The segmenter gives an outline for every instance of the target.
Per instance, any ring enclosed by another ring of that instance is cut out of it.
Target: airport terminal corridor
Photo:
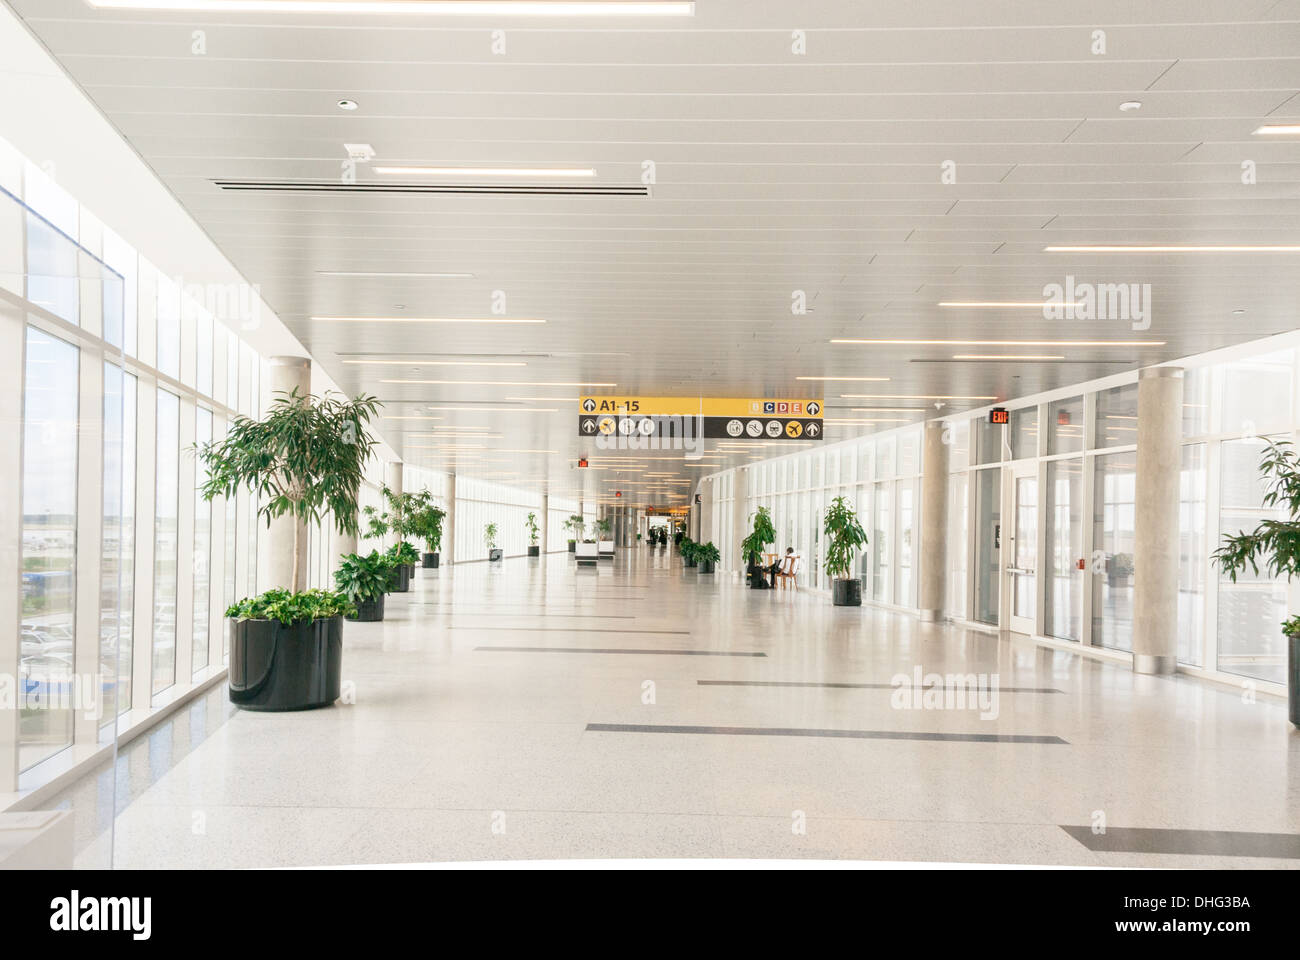
[[[417,571],[410,593],[390,595],[385,622],[348,625],[344,654],[344,700],[324,710],[275,714],[237,710],[220,686],[125,748],[117,764],[119,805],[111,858],[116,868],[262,867],[567,858],[806,858],[1105,866],[1300,866],[1300,749],[1277,697],[1246,704],[1240,691],[1185,677],[1152,677],[1017,638],[924,622],[892,611],[835,607],[804,589],[750,590],[740,578],[685,569],[676,551],[641,545],[619,551],[614,561],[584,570],[566,553]],[[893,705],[893,677],[926,673],[998,676],[998,716],[981,719],[981,709],[910,709]],[[103,771],[58,798],[78,819],[78,865],[105,866],[110,841],[103,813],[111,781]]]

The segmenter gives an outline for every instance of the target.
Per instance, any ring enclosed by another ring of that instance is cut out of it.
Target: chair
[[[784,588],[788,582],[797,591],[797,577],[802,569],[802,557],[796,554],[783,559],[781,568],[776,572],[777,586]]]

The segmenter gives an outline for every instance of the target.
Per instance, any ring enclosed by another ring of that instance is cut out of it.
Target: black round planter
[[[686,558],[684,561],[685,568],[696,568],[699,562],[694,558]]]
[[[488,558],[489,562],[493,562],[500,561],[503,556],[503,552],[500,548],[489,549],[489,556]]]
[[[355,605],[358,611],[356,616],[349,616],[344,619],[359,622],[376,622],[384,620],[384,613],[385,595],[381,594],[378,598],[370,600],[356,600]]]
[[[832,583],[832,590],[833,604],[841,606],[861,606],[861,581],[857,579],[834,579]]]
[[[245,709],[257,711],[294,711],[328,706],[340,697],[343,617],[299,621],[286,626],[275,620],[235,620],[232,630],[229,657],[229,695],[231,702]]]
[[[707,560],[700,560],[698,569],[700,574],[713,574],[715,571],[715,565],[713,561]]]
[[[528,548],[528,557],[540,557],[540,545],[530,545]]]
[[[766,571],[760,566],[755,565],[750,568],[749,575],[750,584],[751,589],[762,590],[770,589],[771,585],[768,580],[766,575]]]
[[[568,540],[568,553],[576,553],[576,540]]]
[[[414,579],[416,566],[414,563],[406,565],[408,573],[408,581]]]
[[[393,568],[390,573],[389,586],[388,592],[409,592],[409,586],[410,572],[407,565],[400,565]]]
[[[436,552],[424,552],[422,555],[422,567],[428,569],[435,569],[439,567],[439,554]]]

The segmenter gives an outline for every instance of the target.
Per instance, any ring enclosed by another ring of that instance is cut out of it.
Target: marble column
[[[1183,381],[1184,369],[1175,367],[1152,367],[1139,371],[1136,470],[1133,637],[1132,651],[1134,672],[1146,674],[1173,673],[1176,667],[1178,620],[1179,514]]]
[[[942,420],[932,420],[925,423],[921,485],[920,578],[918,582],[918,601],[919,619],[926,621],[939,620],[943,614],[946,584],[947,504],[949,472],[949,446],[944,440],[944,424]]]
[[[732,542],[721,547],[725,556],[730,562],[730,571],[738,572],[743,576],[746,569],[746,560],[741,554],[740,543],[749,533],[752,528],[749,522],[748,499],[748,468],[740,467],[735,469],[733,477],[733,507]]]

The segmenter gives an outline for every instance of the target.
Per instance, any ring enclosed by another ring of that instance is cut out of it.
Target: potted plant
[[[418,553],[412,545],[405,541],[400,541],[387,550],[385,554],[392,566],[389,582],[388,592],[408,592],[410,585],[410,577],[415,561],[418,557]]]
[[[698,561],[700,574],[714,574],[716,565],[721,559],[719,548],[711,542],[701,545],[697,545],[696,554]]]
[[[259,711],[291,711],[329,706],[341,695],[342,619],[356,613],[356,607],[340,592],[312,589],[296,593],[286,589],[275,588],[231,605],[224,614],[233,621],[230,645],[228,679],[230,700],[244,709]]]
[[[764,547],[775,542],[776,534],[768,509],[760,506],[753,517],[753,526],[750,534],[745,537],[741,544],[741,554],[746,560],[751,589],[766,589],[770,586],[759,563]]]
[[[298,523],[319,524],[328,514],[341,535],[358,535],[358,503],[364,467],[376,442],[365,429],[382,405],[376,398],[360,396],[351,401],[328,394],[319,398],[294,391],[276,396],[262,421],[235,415],[224,438],[195,448],[207,471],[199,492],[205,500],[234,496],[241,487],[249,490],[266,520],[288,515]],[[302,564],[299,536],[294,536],[291,582],[230,606],[229,696],[233,703],[255,710],[294,710],[329,705],[340,695],[342,617],[355,609],[342,593],[318,590],[295,592]]]
[[[867,545],[868,538],[851,505],[846,502],[844,496],[834,497],[825,513],[823,526],[827,545],[825,570],[832,579],[832,600],[834,605],[861,606],[861,581],[851,575],[859,551]]]
[[[1289,582],[1300,573],[1300,459],[1288,441],[1270,441],[1262,454],[1259,469],[1266,485],[1261,505],[1269,509],[1283,507],[1287,516],[1286,520],[1262,520],[1253,531],[1224,536],[1223,545],[1211,556],[1233,582],[1249,566],[1253,575],[1260,575],[1262,561],[1264,575],[1270,578],[1285,576]],[[1293,616],[1280,625],[1287,642],[1287,677],[1289,717],[1293,725],[1300,726],[1300,616]]]
[[[497,522],[490,522],[485,526],[484,533],[484,538],[489,554],[489,562],[502,560],[502,550],[498,549],[496,545],[499,530]]]
[[[528,557],[540,557],[540,547],[538,543],[540,530],[535,513],[531,512],[527,515],[525,526],[529,536]]]
[[[385,485],[380,490],[391,511],[386,515],[392,531],[396,533],[406,549],[402,551],[403,561],[407,567],[408,578],[414,578],[416,564],[420,559],[418,552],[413,545],[406,541],[406,537],[418,535],[416,516],[426,494],[396,493]]]
[[[612,531],[612,522],[609,517],[599,518],[595,523],[598,547],[598,556],[603,559],[614,559],[614,541],[606,539]]]
[[[356,613],[345,618],[363,622],[383,621],[385,598],[393,569],[395,565],[391,557],[376,550],[365,556],[350,554],[341,557],[339,569],[334,572],[335,585],[355,607]]]
[[[575,537],[568,540],[568,550],[571,554],[576,552],[576,542],[582,538],[584,526],[584,521],[582,516],[578,514],[573,514],[563,524],[564,529],[573,531]]]
[[[679,543],[679,549],[683,558],[684,564],[684,568],[693,569],[697,567],[697,560],[695,550],[698,545],[688,537],[683,537]]]
[[[412,512],[411,533],[425,543],[426,551],[421,554],[421,565],[427,569],[435,569],[439,567],[439,552],[446,512],[434,504],[431,496],[426,490],[417,495],[417,501]]]

